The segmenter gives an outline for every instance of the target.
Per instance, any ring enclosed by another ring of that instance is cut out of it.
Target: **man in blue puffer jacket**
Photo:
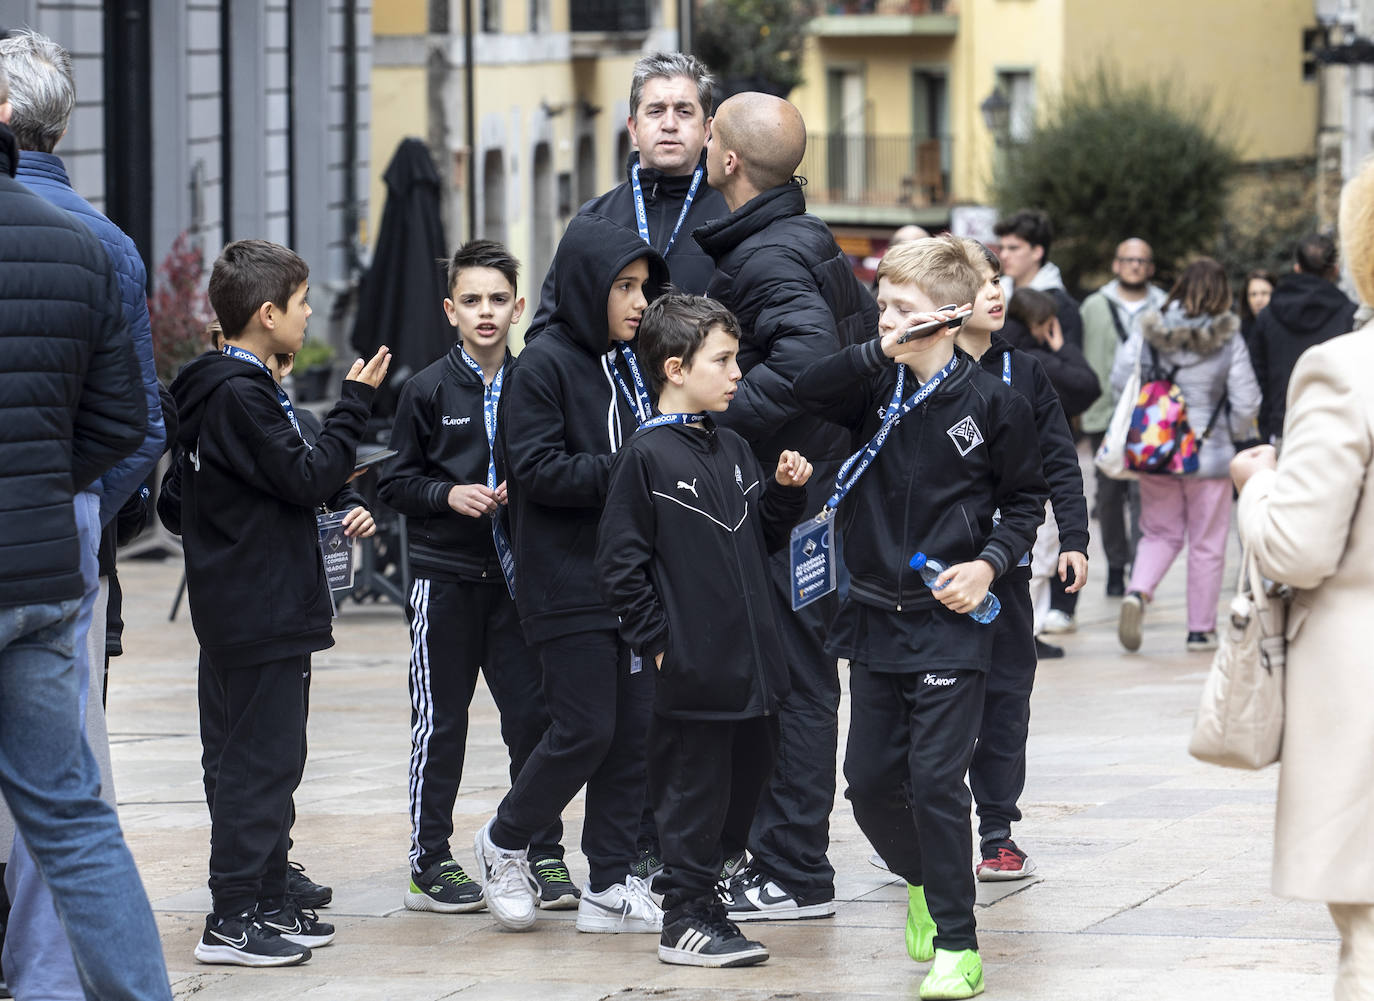
[[[124,323],[136,353],[144,390],[146,433],[140,446],[87,488],[89,503],[82,511],[98,509],[99,519],[77,517],[84,593],[74,631],[83,710],[88,742],[100,768],[102,798],[115,804],[108,741],[100,698],[88,699],[93,665],[103,665],[105,596],[99,575],[97,555],[102,527],[111,521],[126,501],[151,474],[164,445],[165,435],[146,299],[146,269],[131,239],[73,190],[61,159],[51,151],[65,133],[76,100],[69,54],[45,36],[16,31],[0,42],[0,66],[8,75],[12,110],[11,125],[20,150],[15,178],[48,203],[70,214],[97,237],[111,264],[118,286]],[[47,890],[27,853],[17,841],[5,877],[12,904],[3,953],[4,969],[11,989],[19,996],[26,995],[64,1001],[83,997],[67,938],[56,918]]]

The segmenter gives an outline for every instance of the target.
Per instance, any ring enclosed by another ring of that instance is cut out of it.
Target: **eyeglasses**
[[[1152,258],[1134,257],[1117,257],[1116,261],[1124,265],[1129,265],[1148,266],[1153,264]]]

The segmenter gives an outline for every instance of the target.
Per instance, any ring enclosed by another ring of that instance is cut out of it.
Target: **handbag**
[[[1129,467],[1126,460],[1126,448],[1141,384],[1140,357],[1138,353],[1135,365],[1118,399],[1110,422],[1094,460],[1095,467],[1109,478],[1121,480],[1133,480],[1138,478],[1138,473]]]
[[[1258,769],[1278,761],[1282,742],[1287,618],[1291,591],[1279,585],[1266,586],[1252,551],[1245,551],[1238,586],[1203,691],[1189,745],[1189,753],[1200,760],[1226,767]]]

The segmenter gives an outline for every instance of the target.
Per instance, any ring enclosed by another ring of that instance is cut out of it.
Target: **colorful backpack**
[[[1199,467],[1198,440],[1189,422],[1186,403],[1181,391],[1174,381],[1178,366],[1163,375],[1154,347],[1150,346],[1152,377],[1141,384],[1127,437],[1124,452],[1127,467],[1141,473],[1163,473],[1181,475],[1196,473]],[[1212,430],[1210,424],[1203,437]]]

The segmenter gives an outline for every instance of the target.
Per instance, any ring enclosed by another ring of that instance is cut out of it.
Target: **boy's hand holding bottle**
[[[966,614],[976,609],[986,596],[995,576],[994,568],[983,559],[952,565],[941,573],[932,587],[932,593],[947,608],[961,614]]]
[[[809,480],[813,471],[812,464],[799,453],[791,449],[780,453],[778,465],[775,475],[776,482],[781,486],[790,487],[803,487]]]

